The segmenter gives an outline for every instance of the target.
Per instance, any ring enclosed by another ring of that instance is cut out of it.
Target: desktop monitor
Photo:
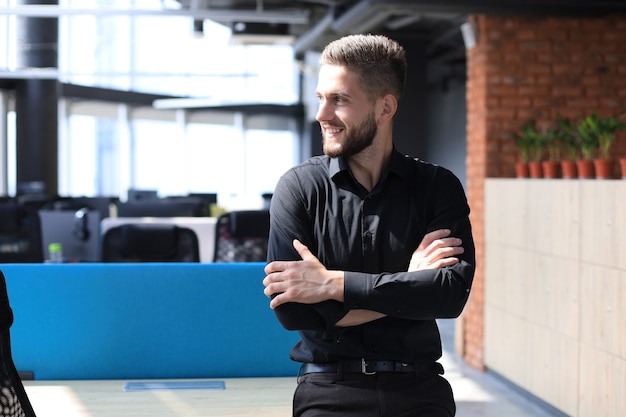
[[[195,217],[203,215],[201,202],[195,201],[157,201],[147,202],[133,202],[121,203],[117,205],[117,217]]]
[[[65,262],[99,262],[100,254],[99,248],[100,232],[100,223],[101,217],[99,211],[84,208],[77,210],[40,210],[39,214],[41,229],[42,248],[45,259],[49,259],[48,247],[50,243],[60,243],[62,246],[63,258]]]
[[[199,199],[209,206],[213,204],[217,204],[217,193],[189,193],[188,196],[192,198],[197,198]]]
[[[191,193],[184,196],[168,196],[161,201],[168,203],[188,203],[197,205],[199,211],[198,216],[211,216],[213,206],[217,204],[217,193]]]
[[[159,199],[157,190],[133,189],[129,189],[127,193],[127,201],[130,202],[158,201]]]
[[[68,211],[84,208],[91,210],[99,211],[101,219],[108,217],[110,217],[111,206],[116,204],[119,202],[119,198],[111,196],[95,196],[91,197],[83,196],[75,196],[71,197],[60,197],[44,205],[41,209],[50,211],[54,210],[59,211],[63,210]]]

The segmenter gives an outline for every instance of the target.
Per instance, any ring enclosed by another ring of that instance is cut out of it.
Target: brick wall
[[[477,26],[477,46],[468,50],[467,63],[468,78],[467,87],[467,131],[468,139],[467,174],[468,196],[471,208],[478,267],[471,296],[463,316],[463,355],[468,363],[479,369],[484,368],[483,352],[484,250],[484,179],[488,177],[514,177],[514,163],[518,158],[518,149],[509,134],[530,118],[536,120],[538,126],[546,126],[555,120],[558,114],[571,118],[596,112],[603,117],[626,111],[626,16],[620,15],[592,18],[516,17],[477,15],[470,18]],[[612,148],[613,158],[626,157],[626,137],[622,133]]]

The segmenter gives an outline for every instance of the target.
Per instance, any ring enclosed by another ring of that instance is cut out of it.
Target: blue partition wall
[[[16,318],[11,333],[14,360],[19,371],[34,372],[34,379],[116,379],[250,377],[292,376],[297,374],[298,364],[289,360],[289,351],[298,339],[297,333],[284,330],[278,323],[263,292],[263,263],[236,264],[144,263],[140,264],[5,264],[0,266],[6,278],[10,302]]]

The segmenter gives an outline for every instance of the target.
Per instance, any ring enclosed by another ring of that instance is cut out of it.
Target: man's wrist
[[[345,275],[344,271],[328,271],[332,274],[330,278],[331,280],[331,284],[332,292],[329,298],[337,301],[342,302],[344,301],[344,287]]]

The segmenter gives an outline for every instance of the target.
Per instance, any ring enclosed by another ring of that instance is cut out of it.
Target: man
[[[460,182],[450,171],[400,154],[393,146],[392,125],[403,89],[406,70],[405,52],[399,44],[383,36],[351,35],[330,43],[321,54],[317,90],[319,109],[316,117],[322,129],[324,155],[312,158],[287,172],[276,185],[270,209],[271,224],[264,293],[272,299],[270,304],[284,328],[299,331],[302,338],[291,351],[291,359],[303,363],[294,398],[294,416],[447,416],[455,415],[455,405],[450,385],[441,375],[441,342],[435,319],[457,317],[468,299],[474,272],[474,249],[467,202]]]

